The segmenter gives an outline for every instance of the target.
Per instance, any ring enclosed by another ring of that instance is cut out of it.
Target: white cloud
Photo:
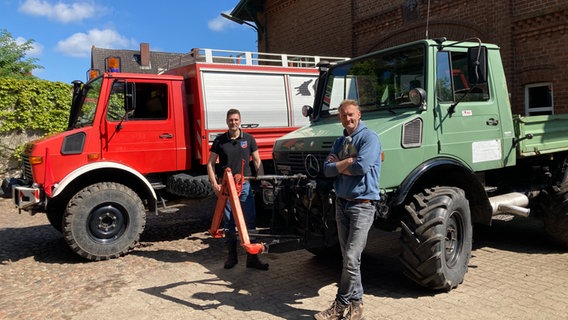
[[[83,33],[76,33],[64,40],[58,42],[56,49],[66,55],[74,57],[88,57],[90,54],[92,45],[93,46],[110,49],[125,49],[136,48],[137,44],[135,39],[129,39],[121,35],[114,30],[108,29],[103,30],[95,29],[91,29],[87,34]]]
[[[20,11],[31,15],[48,17],[49,19],[64,23],[79,21],[95,16],[96,12],[96,9],[94,4],[86,2],[77,2],[69,4],[64,2],[50,3],[49,1],[35,0],[25,0],[19,9]]]
[[[229,27],[234,27],[231,25],[236,25],[236,23],[229,20],[219,15],[215,18],[211,20],[209,20],[208,24],[208,28],[213,31],[219,32],[223,31]],[[229,14],[230,12],[231,11],[226,11],[223,13]]]
[[[44,46],[38,43],[34,42],[32,44],[32,48],[26,51],[26,55],[34,56],[38,56],[42,54]],[[15,40],[15,41],[18,45],[22,45],[23,44],[28,40],[22,37],[17,37]]]

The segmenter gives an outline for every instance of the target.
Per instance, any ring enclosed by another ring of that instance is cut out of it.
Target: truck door
[[[485,170],[503,166],[503,151],[501,122],[497,100],[493,98],[487,83],[472,85],[468,84],[468,61],[467,52],[452,52],[442,51],[436,53],[436,94],[437,100],[435,125],[439,141],[439,154],[444,155],[451,155],[461,159],[471,165],[474,170]]]
[[[112,88],[105,118],[106,124],[103,134],[102,155],[105,160],[119,162],[135,169],[143,174],[176,170],[176,141],[174,119],[168,91],[168,82],[159,83],[115,81]]]

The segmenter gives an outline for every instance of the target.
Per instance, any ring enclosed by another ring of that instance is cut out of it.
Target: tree
[[[19,45],[16,40],[12,37],[11,33],[4,29],[0,29],[0,77],[22,78],[33,77],[31,72],[35,69],[43,69],[43,67],[35,63],[39,60],[36,58],[32,58],[26,57],[26,53],[33,48],[33,44],[34,40],[30,39]]]

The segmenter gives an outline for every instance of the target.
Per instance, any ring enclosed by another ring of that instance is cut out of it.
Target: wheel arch
[[[135,170],[129,167],[119,163],[109,162],[96,162],[79,168],[73,171],[56,184],[53,193],[53,199],[62,198],[70,198],[79,190],[89,185],[100,182],[114,182],[122,184],[130,188],[139,195],[141,199],[147,201],[147,206],[150,211],[155,211],[157,204],[157,196],[149,181],[141,174]]]
[[[407,197],[421,191],[425,188],[438,185],[441,186],[453,186],[464,190],[470,206],[473,223],[491,224],[492,210],[484,187],[476,177],[474,172],[468,167],[456,159],[444,157],[431,159],[416,167],[401,184],[397,191],[390,206],[398,206],[404,203]]]

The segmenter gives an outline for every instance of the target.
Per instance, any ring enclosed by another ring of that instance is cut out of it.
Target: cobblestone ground
[[[238,266],[230,270],[223,270],[224,252],[222,242],[207,235],[210,215],[214,207],[214,200],[195,201],[179,212],[160,217],[149,217],[140,245],[131,253],[121,258],[103,262],[85,262],[69,250],[60,234],[51,227],[43,214],[29,216],[26,212],[19,215],[9,199],[0,199],[0,319],[281,319],[311,319],[314,313],[328,307],[335,294],[340,268],[338,263],[318,259],[305,250],[281,254],[269,253],[261,258],[270,263],[270,270],[265,272],[244,268],[244,250],[240,253]],[[365,288],[365,311],[367,320],[380,319],[568,319],[568,251],[547,241],[540,224],[532,219],[510,222],[497,222],[489,229],[475,230],[473,252],[465,282],[449,293],[432,291],[420,288],[402,275],[398,261],[398,234],[373,230],[363,257],[363,277]]]

